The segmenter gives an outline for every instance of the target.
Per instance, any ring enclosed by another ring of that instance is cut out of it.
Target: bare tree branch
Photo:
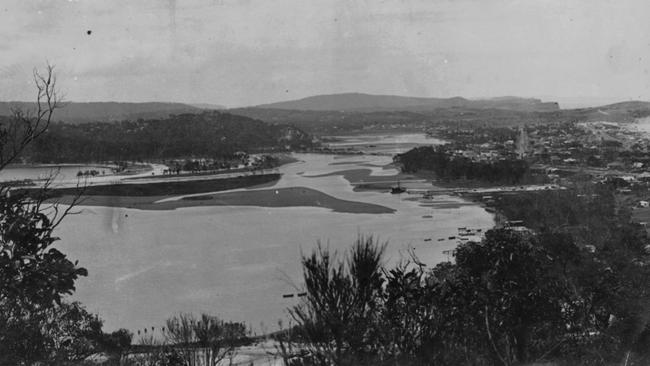
[[[46,132],[52,120],[55,110],[60,107],[61,101],[56,85],[56,77],[54,71],[54,66],[48,63],[43,74],[34,68],[33,74],[34,82],[37,90],[35,111],[16,108],[12,108],[10,119],[0,126],[0,170],[15,161],[27,146],[27,145]]]

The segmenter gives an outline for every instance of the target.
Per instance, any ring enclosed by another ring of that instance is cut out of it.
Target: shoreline
[[[118,207],[145,210],[174,210],[178,208],[217,206],[251,206],[271,208],[276,207],[313,207],[330,209],[334,212],[347,213],[384,214],[396,212],[392,208],[372,203],[340,199],[315,189],[304,187],[286,187],[270,190],[280,179],[281,173],[240,176],[236,177],[160,182],[134,183],[135,179],[128,183],[106,185],[88,186],[79,206]],[[441,182],[435,180],[435,175],[430,172],[402,173],[398,165],[391,163],[383,165],[369,165],[365,168],[348,169],[304,177],[313,179],[335,176],[340,176],[350,184],[354,192],[388,192],[397,184],[403,184],[408,189],[408,185],[427,184],[430,190],[450,191],[441,195],[458,196],[464,202],[434,201],[416,194],[406,199],[418,202],[420,206],[434,208],[457,208],[470,205],[476,205],[491,214],[496,220],[498,215],[479,199],[479,192],[455,193],[453,189],[487,189],[499,186],[484,183],[467,181]],[[71,204],[76,192],[73,188],[54,189],[55,195],[54,199],[63,204]],[[282,165],[300,162],[293,156],[284,156]],[[398,174],[384,175],[380,173],[390,169],[396,169]],[[350,162],[334,163],[342,168]],[[379,175],[373,175],[379,169]]]
[[[356,201],[339,199],[317,190],[305,187],[289,187],[272,189],[279,179],[279,174],[272,174],[267,177],[261,176],[249,176],[257,178],[264,178],[251,185],[241,185],[248,183],[239,178],[221,179],[222,189],[208,188],[206,184],[194,185],[189,182],[177,182],[179,186],[184,185],[184,191],[171,194],[153,194],[139,195],[105,194],[119,192],[124,189],[134,188],[132,184],[126,185],[101,186],[89,188],[96,188],[94,194],[84,194],[78,206],[118,207],[153,211],[160,210],[173,210],[180,208],[215,206],[249,206],[273,208],[292,207],[312,207],[329,209],[334,212],[360,214],[392,214],[397,210],[381,205]],[[69,188],[52,199],[62,204],[71,204],[75,196]],[[161,193],[161,188],[155,191],[146,193]],[[165,185],[167,189],[169,184],[155,183],[159,185]],[[114,188],[115,192],[109,192],[110,188]]]
[[[113,168],[117,168],[117,165],[107,164],[100,164],[102,163],[95,164],[73,163],[36,163],[32,164],[28,163],[21,163],[17,164],[11,164],[6,167],[6,169],[19,169],[40,168],[44,168],[65,167],[69,168],[76,167],[90,167]]]
[[[177,201],[171,201],[158,204],[160,205],[164,204],[181,205],[181,202],[193,202],[203,206],[235,206],[278,207],[309,207],[326,208],[338,213],[369,214],[392,214],[397,210],[384,206],[362,202],[339,199],[314,189],[305,187],[289,187],[285,188],[258,190],[252,190],[233,192],[226,192],[213,195],[209,194],[201,196],[184,197]]]
[[[246,206],[268,208],[310,207],[327,209],[339,213],[364,214],[393,214],[396,210],[385,206],[339,199],[316,190],[304,187],[293,187],[289,188],[252,190],[248,189],[243,191],[216,193],[207,193],[203,195],[184,197],[172,201],[156,202],[170,197],[168,196],[112,196],[96,195],[84,197],[78,206],[89,207],[109,207],[134,209],[150,211],[169,210],[184,208],[218,206]],[[74,196],[66,195],[55,199],[59,204],[71,204]]]

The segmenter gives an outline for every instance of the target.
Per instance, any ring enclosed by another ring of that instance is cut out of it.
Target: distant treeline
[[[241,116],[217,112],[206,112],[199,114],[188,114],[172,115],[165,119],[128,121],[110,123],[100,122],[74,125],[63,123],[52,124],[47,132],[31,145],[24,156],[29,162],[50,163],[116,161],[182,158],[187,157],[229,158],[239,151],[251,152],[276,151],[309,146],[311,142],[310,137],[299,129],[286,125],[271,124]]]
[[[417,147],[405,153],[397,155],[394,160],[400,163],[404,172],[412,173],[422,170],[432,171],[441,179],[460,179],[477,180],[495,183],[502,183],[515,184],[519,182],[529,170],[529,165],[525,160],[514,159],[491,161],[473,161],[472,159],[460,156],[454,156],[452,152],[446,146],[427,146],[425,147]]]
[[[403,129],[418,130],[438,126],[445,126],[457,128],[502,127],[563,122],[598,121],[602,120],[602,113],[607,112],[609,121],[631,122],[638,118],[650,116],[650,104],[642,102],[629,102],[606,106],[590,108],[548,111],[527,111],[503,109],[479,109],[463,107],[429,109],[413,108],[378,111],[351,111],[335,110],[329,111],[293,110],[249,107],[229,110],[233,113],[269,122],[290,123],[310,133],[327,134],[355,131],[363,131],[369,128],[380,129]]]
[[[474,128],[482,126],[517,126],[523,123],[543,123],[558,120],[558,112],[529,112],[506,110],[495,110],[491,109],[481,110],[461,108],[437,109],[433,111],[413,111],[393,110],[369,112],[347,111],[312,111],[254,108],[231,109],[232,113],[270,122],[290,123],[310,133],[327,134],[334,134],[353,131],[364,131],[369,128],[382,130],[405,129],[420,131],[424,128],[441,125],[468,128]]]

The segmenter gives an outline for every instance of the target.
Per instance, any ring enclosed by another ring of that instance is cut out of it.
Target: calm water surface
[[[111,174],[111,168],[104,166],[74,165],[63,165],[61,166],[51,165],[45,166],[17,167],[8,167],[0,171],[0,182],[4,181],[30,179],[35,180],[47,179],[51,177],[54,177],[56,181],[65,180],[76,180],[77,174],[80,171],[86,171],[97,170],[100,175],[103,171],[106,174]]]
[[[89,270],[89,276],[78,281],[74,299],[81,301],[92,311],[100,314],[108,330],[123,327],[133,330],[163,325],[166,318],[177,312],[208,312],[230,320],[246,322],[259,331],[276,331],[278,319],[287,319],[286,308],[297,302],[296,298],[285,299],[281,295],[296,292],[294,286],[301,286],[300,254],[312,252],[318,241],[341,253],[348,249],[358,234],[371,234],[388,243],[387,261],[394,264],[412,247],[423,262],[433,265],[448,258],[442,252],[456,246],[454,241],[436,239],[456,235],[458,227],[490,228],[494,219],[480,207],[467,205],[456,208],[439,208],[425,207],[403,195],[394,195],[378,192],[354,192],[352,186],[340,176],[312,177],[321,174],[353,169],[371,169],[374,175],[391,176],[398,171],[381,167],[392,160],[390,156],[342,156],[302,154],[295,156],[301,161],[281,167],[283,175],[276,187],[303,186],[319,190],[338,198],[384,205],[396,209],[394,214],[347,214],[314,207],[271,208],[236,206],[183,208],[172,211],[144,211],[120,208],[86,207],[81,214],[68,217],[57,234],[62,239],[58,247]],[[441,202],[461,202],[457,197],[436,197]]]

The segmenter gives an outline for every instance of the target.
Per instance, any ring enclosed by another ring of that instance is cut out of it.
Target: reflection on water
[[[178,312],[209,312],[231,320],[247,322],[258,330],[276,330],[277,319],[286,319],[285,309],[298,300],[282,298],[282,294],[296,292],[293,285],[300,285],[300,255],[311,251],[318,241],[341,253],[347,250],[357,235],[371,233],[383,241],[388,241],[387,260],[391,263],[398,261],[407,249],[413,248],[423,262],[433,265],[447,258],[441,253],[456,246],[454,241],[436,239],[456,235],[458,227],[489,228],[493,223],[492,216],[479,207],[470,205],[452,206],[461,201],[456,197],[440,197],[450,208],[426,207],[404,195],[394,195],[378,192],[354,192],[352,186],[341,175],[315,176],[349,169],[371,169],[374,174],[386,174],[382,166],[391,160],[390,156],[361,156],[337,157],[329,155],[301,154],[296,156],[300,161],[281,167],[283,175],[275,187],[302,186],[318,190],[341,199],[366,202],[387,206],[396,210],[394,214],[356,214],[336,213],[327,209],[307,207],[275,208],[232,206],[194,207],[168,211],[142,211],[129,209],[96,207],[84,208],[83,214],[70,216],[57,233],[62,239],[59,247],[73,259],[89,269],[89,277],[79,280],[74,298],[81,301],[104,318],[107,330],[122,327],[134,329],[150,326],[160,326],[168,316]],[[339,166],[333,162],[349,162]]]

